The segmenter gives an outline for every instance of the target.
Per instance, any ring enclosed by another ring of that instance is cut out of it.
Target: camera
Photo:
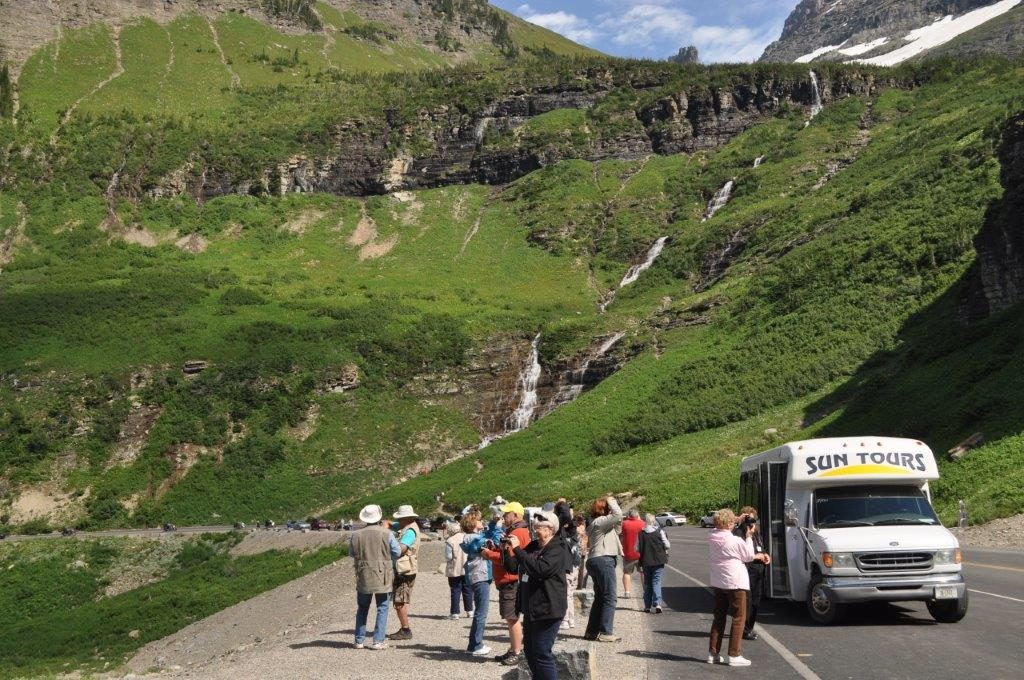
[[[742,525],[746,527],[753,527],[756,523],[756,518],[748,516],[743,519]]]

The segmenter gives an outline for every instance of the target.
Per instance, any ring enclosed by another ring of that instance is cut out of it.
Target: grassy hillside
[[[0,563],[5,564],[4,587],[0,593],[0,672],[6,677],[52,676],[73,669],[96,672],[118,667],[136,650],[213,613],[317,569],[342,557],[345,550],[335,546],[304,554],[293,551],[272,551],[233,559],[228,552],[242,537],[227,534],[209,535],[185,541],[122,539],[42,541],[0,546]]]
[[[563,160],[504,187],[460,186],[357,199],[325,195],[158,196],[150,190],[189,168],[212,168],[241,183],[295,154],[327,153],[340,130],[402,130],[384,149],[430,150],[436,123],[422,114],[447,107],[470,116],[511,90],[569,84],[613,89],[592,111],[553,110],[512,131],[486,131],[480,148],[588,158],[602,144],[645,134],[636,112],[668,94],[808,78],[803,66],[700,67],[551,55],[567,45],[541,31],[510,24],[512,38],[535,50],[518,63],[431,71],[430,53],[404,52],[363,20],[321,6],[326,35],[288,35],[241,16],[184,16],[166,26],[138,21],[116,34],[102,26],[78,31],[32,57],[21,76],[19,126],[0,122],[0,226],[12,245],[0,281],[0,524],[42,530],[27,499],[45,497],[51,522],[94,527],[277,518],[326,511],[350,513],[367,497],[428,507],[440,490],[454,506],[498,493],[537,502],[560,494],[579,500],[609,490],[639,493],[648,507],[700,511],[733,499],[738,458],[784,438],[864,431],[917,435],[941,450],[984,428],[998,457],[1021,430],[1013,314],[966,331],[952,324],[949,301],[973,259],[972,237],[1001,190],[994,150],[1000,124],[1020,108],[1020,66],[1002,62],[924,65],[894,73],[829,66],[828,80],[873,77],[921,85],[838,100],[806,126],[806,110],[788,105],[715,151],[631,160]],[[473,453],[481,435],[453,388],[479,353],[509,338],[529,338],[541,332],[541,360],[548,368],[611,332],[627,333],[617,352],[632,359],[613,378],[519,434]],[[950,486],[936,488],[944,504],[960,493],[1005,513],[1021,495],[1020,485],[959,473],[950,464]],[[659,237],[670,238],[659,260],[601,313],[597,305]],[[702,220],[709,199],[728,180],[736,180],[732,201],[709,221]],[[190,358],[210,363],[197,378],[181,374]],[[335,393],[341,375],[358,375],[359,388]],[[1006,357],[1006,367],[977,358],[990,351]],[[936,329],[949,339],[944,351],[932,340]],[[423,376],[442,386],[425,396]],[[960,389],[941,382],[959,373]]]

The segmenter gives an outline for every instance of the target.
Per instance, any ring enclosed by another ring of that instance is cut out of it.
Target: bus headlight
[[[822,552],[822,564],[827,568],[855,568],[856,564],[852,553],[840,553]]]
[[[953,549],[945,549],[936,551],[934,557],[934,565],[946,565],[961,564],[962,560],[961,550],[958,547]]]

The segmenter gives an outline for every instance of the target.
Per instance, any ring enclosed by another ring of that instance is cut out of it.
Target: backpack
[[[578,567],[583,563],[583,552],[581,544],[578,537],[574,535],[566,538],[566,544],[571,561],[571,565],[573,568]]]

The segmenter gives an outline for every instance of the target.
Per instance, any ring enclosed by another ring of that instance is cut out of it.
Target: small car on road
[[[683,514],[672,512],[663,512],[655,515],[655,519],[660,527],[668,527],[685,525],[687,522],[687,517]]]
[[[713,514],[709,513],[704,515],[700,518],[699,523],[700,527],[705,528],[710,528],[714,526],[714,521]]]

